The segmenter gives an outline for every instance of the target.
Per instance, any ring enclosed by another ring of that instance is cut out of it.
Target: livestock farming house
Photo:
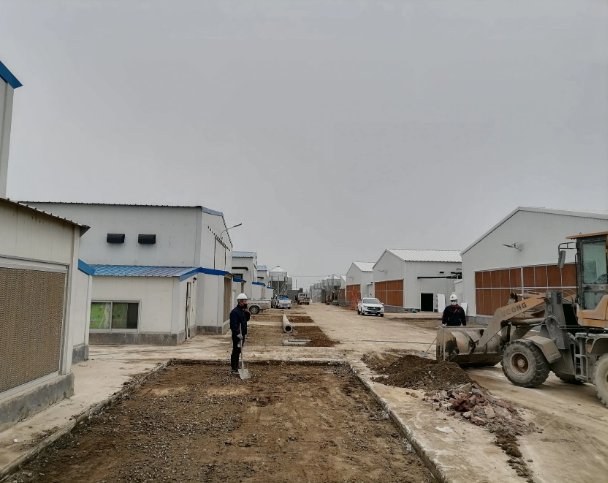
[[[346,282],[346,291],[345,295],[347,304],[350,304],[354,303],[356,305],[361,298],[374,296],[373,271],[374,262],[353,262],[345,276]]]
[[[567,293],[576,293],[576,271],[574,250],[567,250],[566,264],[561,271],[557,265],[558,245],[567,241],[566,237],[572,235],[608,231],[608,212],[571,211],[519,206],[469,246],[462,251],[463,285],[463,299],[468,305],[468,314],[480,322],[488,321],[496,309],[507,304],[511,291],[519,295],[526,293],[542,293],[549,289],[561,290]],[[598,277],[607,272],[605,266],[596,266]]]
[[[73,363],[86,356],[87,322],[91,269],[78,259],[80,238],[89,227],[6,199],[13,92],[22,85],[0,61],[0,310],[0,430],[5,428],[73,394],[74,388]]]
[[[66,216],[92,226],[81,243],[81,258],[94,267],[89,339],[92,344],[178,344],[195,334],[204,332],[225,333],[234,292],[231,273],[232,245],[222,213],[200,206],[127,205],[41,202],[27,202],[32,206]]]
[[[431,311],[441,309],[442,305],[441,300],[449,297],[454,290],[454,281],[461,277],[462,266],[460,252],[453,250],[439,250],[387,249],[373,266],[374,294],[384,305],[387,312],[400,312],[412,310]]]

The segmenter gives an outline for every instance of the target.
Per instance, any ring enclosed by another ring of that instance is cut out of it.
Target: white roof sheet
[[[460,262],[462,261],[460,253],[458,250],[427,250],[405,249],[390,249],[388,251],[404,261],[423,262]]]
[[[486,237],[519,212],[522,211],[538,213],[587,218],[604,219],[608,219],[608,211],[601,210],[572,211],[551,209],[542,207],[518,207],[510,213],[460,253],[464,254],[476,245]]]
[[[364,272],[372,272],[373,270],[374,262],[360,262],[356,261],[352,263],[361,271]]]

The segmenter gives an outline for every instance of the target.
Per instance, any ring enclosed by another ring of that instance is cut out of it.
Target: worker
[[[450,305],[446,306],[443,313],[442,321],[442,325],[447,326],[466,326],[466,316],[463,308],[458,304],[458,300],[456,294],[452,294],[450,297]]]
[[[239,376],[238,367],[238,362],[242,346],[245,342],[245,338],[247,334],[247,323],[250,319],[250,313],[247,304],[247,295],[242,293],[237,296],[237,306],[230,312],[230,326],[232,337],[233,347],[231,357],[231,374]]]

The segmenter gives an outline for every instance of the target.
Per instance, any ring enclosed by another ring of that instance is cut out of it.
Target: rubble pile
[[[506,401],[491,395],[486,389],[474,382],[470,382],[457,387],[451,390],[443,390],[425,393],[423,400],[432,404],[436,411],[444,410],[452,416],[466,420],[472,423],[486,428],[496,436],[495,444],[500,447],[510,458],[507,462],[514,468],[518,475],[531,481],[531,473],[517,444],[517,436],[536,431],[542,434],[542,429],[536,427],[533,422],[527,423],[521,416],[519,411]]]

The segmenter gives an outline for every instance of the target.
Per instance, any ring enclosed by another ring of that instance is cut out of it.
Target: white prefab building
[[[434,311],[441,307],[439,296],[449,297],[454,290],[454,281],[461,276],[462,266],[460,252],[453,250],[440,250],[386,249],[373,267],[374,294],[386,307],[387,311],[404,311],[409,310]]]
[[[73,394],[74,380],[71,370],[75,345],[86,344],[86,322],[80,309],[86,303],[88,276],[78,271],[79,262],[78,257],[80,237],[89,227],[4,199],[0,198],[0,331],[0,429],[45,408],[49,405]]]
[[[468,304],[467,313],[481,321],[493,315],[496,309],[507,304],[510,293],[541,293],[550,288],[575,293],[576,287],[575,250],[567,250],[566,264],[562,270],[557,265],[558,245],[566,241],[567,236],[585,233],[608,231],[608,212],[579,212],[529,207],[518,207],[485,233],[462,252],[463,272],[463,300]]]
[[[199,267],[145,267],[94,265],[94,294],[90,308],[90,318],[91,342],[99,344],[147,344],[176,345],[193,336],[196,329],[196,317],[197,281],[200,276]]]
[[[91,226],[89,232],[82,238],[80,258],[95,268],[92,285],[92,299],[99,303],[107,303],[121,311],[125,304],[139,303],[136,328],[131,315],[131,325],[125,328],[123,322],[117,322],[115,327],[101,329],[91,319],[90,343],[178,343],[192,334],[206,332],[222,333],[226,331],[232,302],[231,250],[232,245],[222,213],[200,206],[125,205],[41,202],[28,202],[29,205],[65,216]],[[159,318],[147,308],[156,306],[158,291],[165,292],[172,283],[170,303],[171,316],[163,312],[161,328]],[[176,282],[175,278],[183,277],[182,269],[189,272],[195,268],[199,270],[194,280]],[[164,276],[146,269],[166,269],[171,274]],[[125,274],[115,275],[112,267],[123,267]],[[190,325],[194,320],[194,326],[186,330],[185,319],[187,311]],[[188,283],[191,283],[191,296],[184,298]],[[132,275],[143,270],[147,275]],[[101,267],[108,267],[106,274]],[[95,310],[103,310],[96,305]],[[176,311],[182,314],[177,318]]]
[[[346,303],[356,303],[363,297],[374,297],[373,278],[373,262],[353,262],[345,276],[346,280]]]
[[[232,251],[232,272],[235,278],[243,279],[244,283],[241,291],[251,298],[257,299],[261,298],[261,286],[252,284],[257,281],[257,255],[255,252],[237,251]]]

